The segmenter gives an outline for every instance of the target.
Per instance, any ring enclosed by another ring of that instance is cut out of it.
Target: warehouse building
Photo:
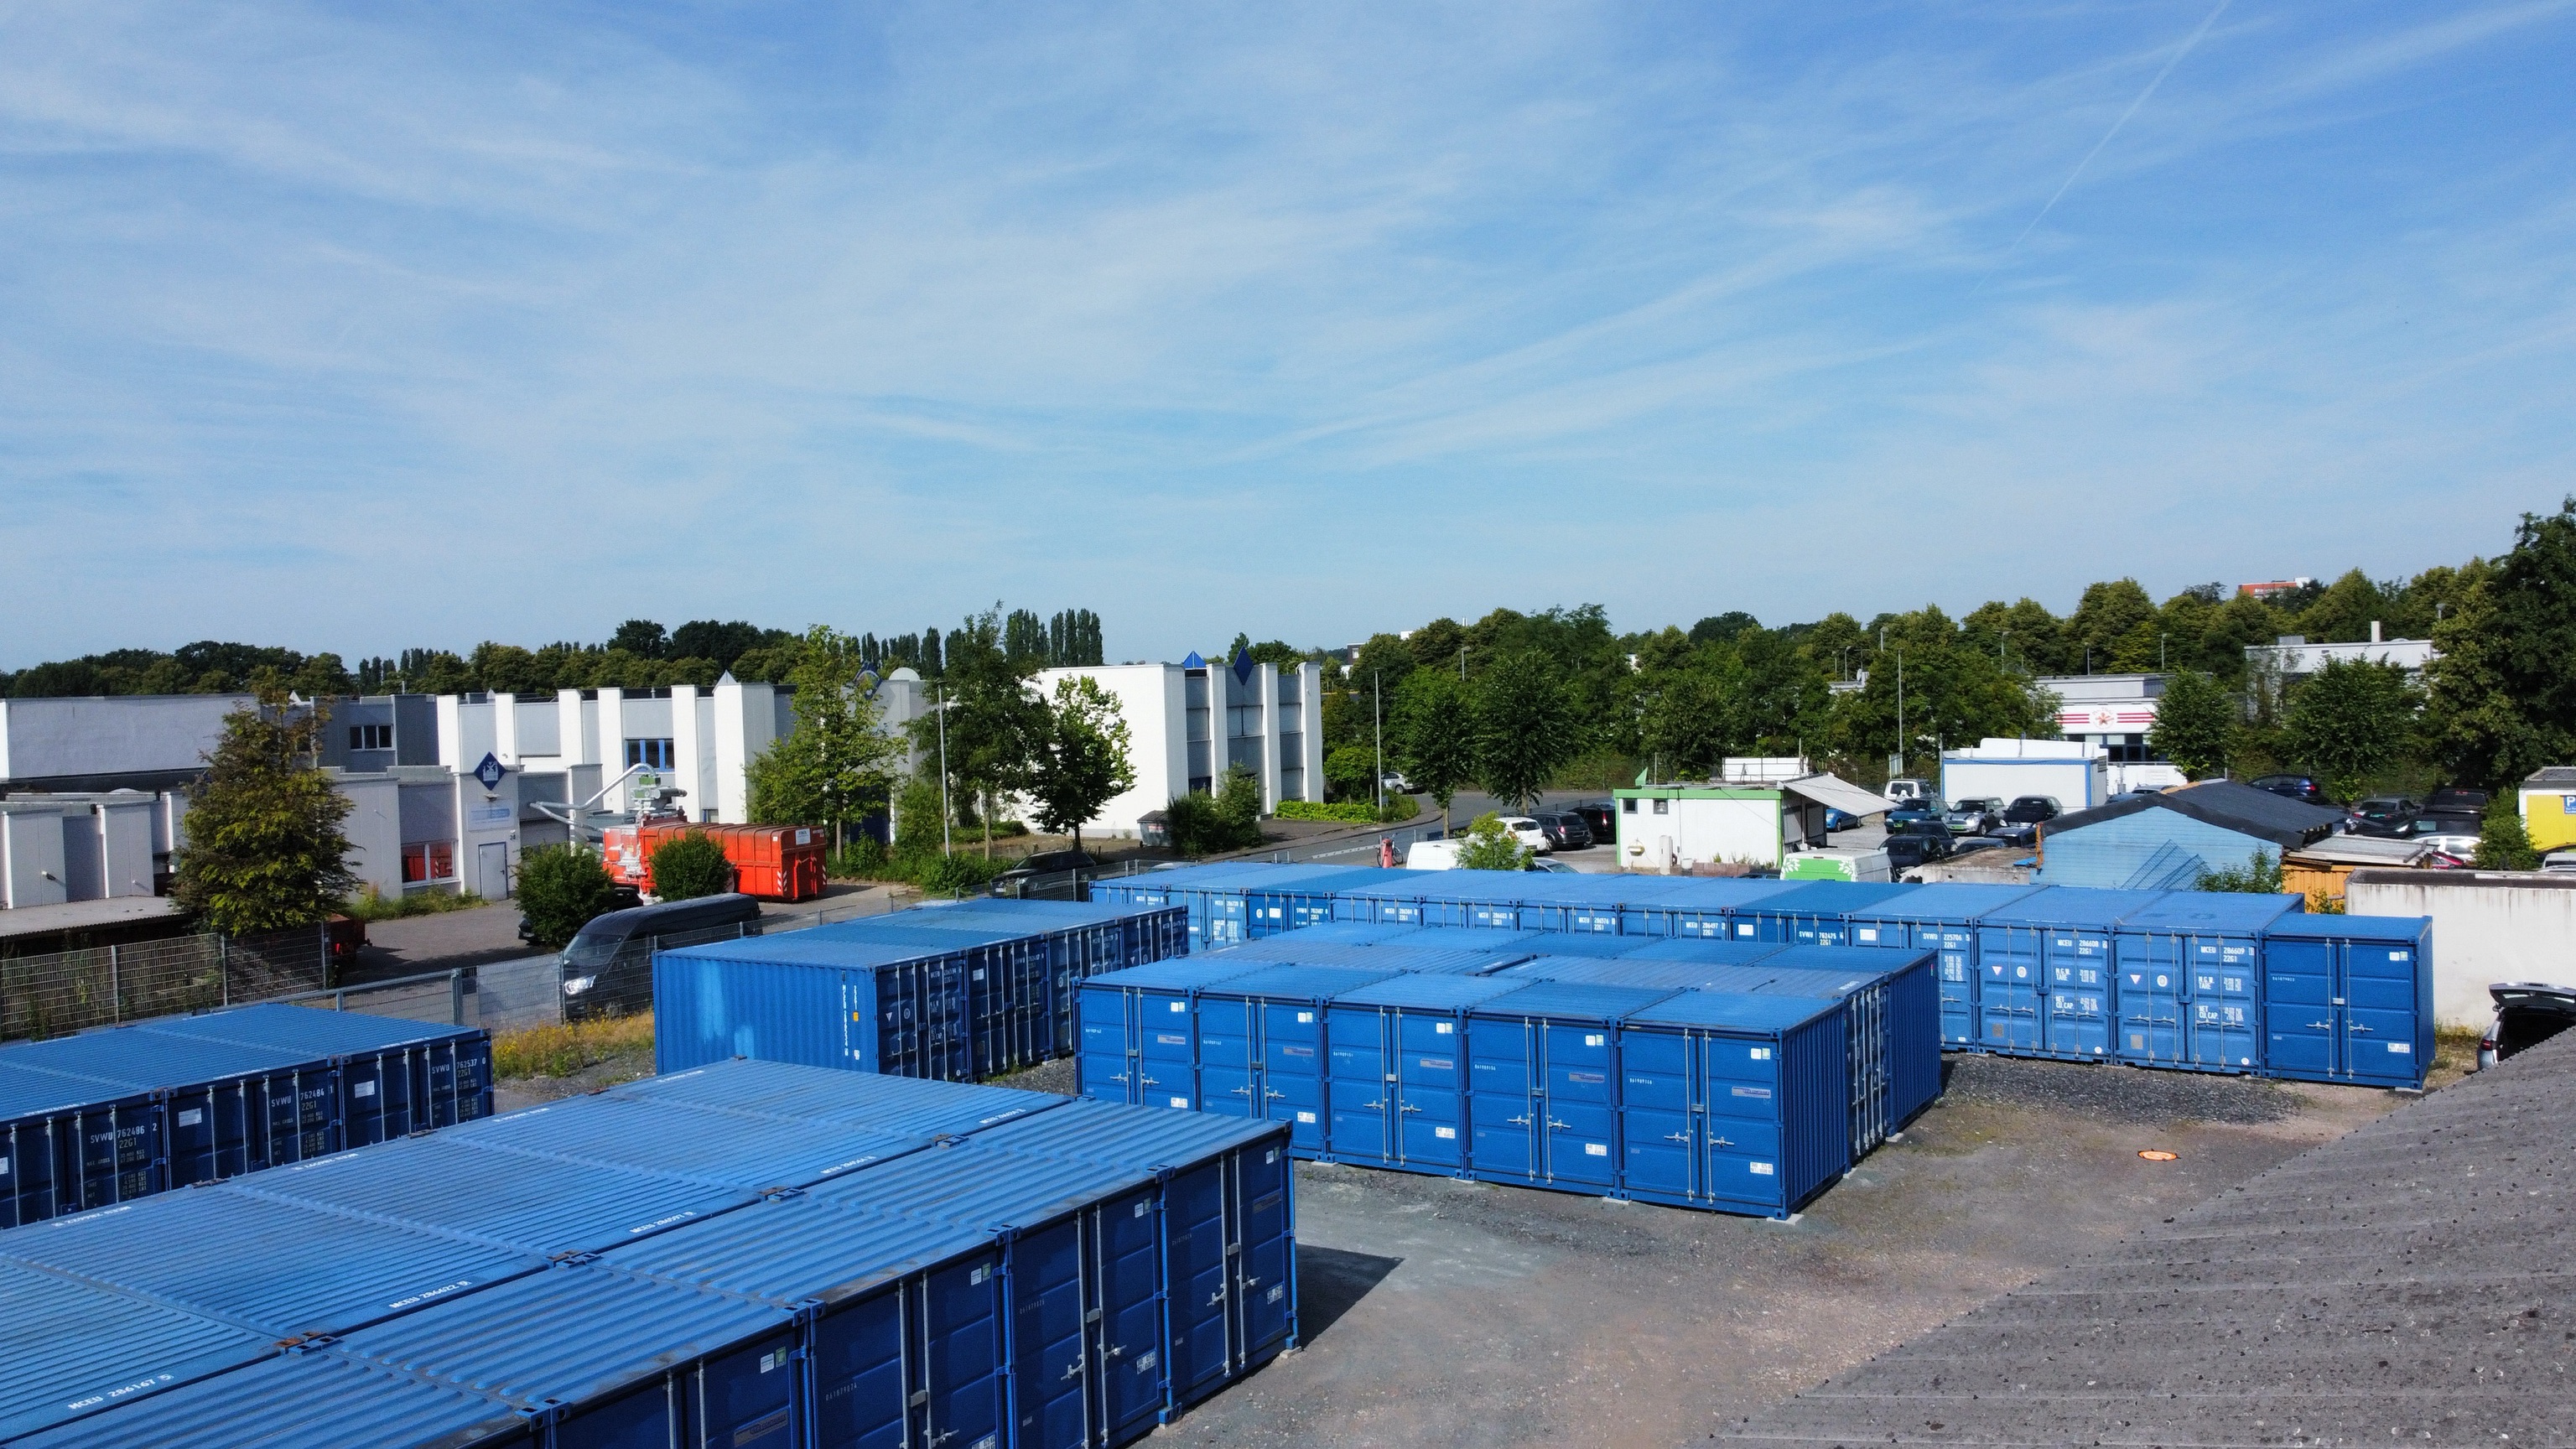
[[[2061,816],[2041,828],[2037,884],[2139,889],[2191,889],[2204,872],[2244,867],[2259,851],[2275,860],[2327,838],[2343,818],[2343,812],[2287,798],[2232,781],[2209,781],[2159,795],[2134,797]]]
[[[1044,670],[1036,677],[1037,688],[1051,694],[1059,680],[1080,675],[1094,679],[1116,699],[1128,728],[1136,785],[1107,804],[1085,830],[1103,835],[1135,836],[1140,818],[1189,792],[1212,792],[1229,769],[1243,768],[1259,782],[1263,811],[1274,811],[1282,800],[1321,800],[1324,794],[1321,670],[1312,661],[1287,669],[1238,656],[1230,665],[1213,665],[1194,652],[1178,664],[1153,663]]]

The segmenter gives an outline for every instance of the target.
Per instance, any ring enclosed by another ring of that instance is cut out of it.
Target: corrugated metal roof
[[[326,1351],[285,1356],[127,1405],[114,1415],[112,1438],[101,1436],[108,1425],[78,1422],[12,1442],[24,1449],[92,1449],[109,1442],[121,1449],[350,1449],[441,1449],[450,1445],[519,1443],[524,1417],[495,1400]]]
[[[2304,897],[2295,895],[2188,891],[2176,891],[2143,908],[2120,917],[2117,924],[2122,930],[2179,932],[2192,930],[2246,934],[2262,930],[2286,913],[2304,911]]]
[[[815,1188],[809,1200],[828,1207],[1010,1233],[1036,1228],[1081,1208],[1153,1186],[1155,1175],[1140,1169],[1116,1167],[1088,1158],[1050,1158],[999,1149],[968,1139]],[[1176,1120],[1199,1117],[1199,1113],[1167,1113]]]
[[[1686,961],[1712,965],[1750,965],[1789,948],[1780,943],[1716,938],[1673,937],[1657,939],[1628,954],[1624,959],[1643,960]]]
[[[1930,923],[1969,922],[2033,893],[2042,887],[1958,882],[1926,883],[1901,896],[1890,898],[1849,913],[1851,919]]]
[[[1397,974],[1391,969],[1368,970],[1349,967],[1293,964],[1267,966],[1208,986],[1206,993],[1220,996],[1269,997],[1319,1002]]]
[[[1777,788],[1851,815],[1864,817],[1885,812],[1895,807],[1893,802],[1829,774],[1815,774],[1778,782]]]
[[[1486,1002],[1476,1008],[1479,1014],[1570,1017],[1608,1021],[1616,1020],[1668,996],[1668,991],[1566,982],[1541,982]]]
[[[356,1054],[421,1043],[481,1037],[483,1029],[292,1005],[266,1004],[179,1018],[164,1018],[141,1024],[141,1029],[160,1034],[230,1042],[316,1056]]]
[[[2345,818],[2344,812],[2293,799],[2232,781],[2207,781],[2158,795],[2131,798],[2063,815],[2039,826],[2044,841],[2098,822],[2120,818],[2150,809],[2169,810],[2212,826],[2267,840],[2278,846],[2294,849],[2326,834]]]
[[[538,1274],[347,1336],[334,1347],[343,1354],[532,1410],[554,1403],[595,1403],[701,1356],[793,1327],[796,1312],[788,1307],[587,1266],[575,1266]]]
[[[2421,938],[2433,925],[2426,917],[2392,917],[2295,913],[2282,916],[2262,929],[2267,938],[2366,940],[2384,942],[2412,942]]]
[[[1988,913],[1979,919],[1980,926],[2057,927],[2112,929],[2117,921],[2149,908],[2170,892],[2117,890],[2086,887],[2051,886]]]
[[[665,951],[656,954],[687,959],[759,962],[838,969],[861,969],[953,955],[966,949],[966,944],[945,933],[929,945],[836,934],[837,927],[818,927],[772,936],[746,937]]]
[[[2565,1444],[2576,1415],[2576,1211],[2570,1211],[2576,1163],[2576,1036],[2570,1034],[2406,1105],[2089,1258],[2003,1297],[1720,1433],[1735,1442],[1769,1445],[2282,1444]]]
[[[1097,984],[1131,989],[1188,990],[1258,970],[1270,963],[1254,959],[1228,959],[1228,953],[1221,953],[1163,960],[1089,977],[1084,985]]]
[[[1700,989],[1682,993],[1628,1015],[1625,1024],[1725,1028],[1756,1032],[1782,1032],[1843,1009],[1838,1002],[1802,996],[1753,994]]]
[[[288,1051],[127,1027],[91,1032],[12,1047],[0,1060],[19,1067],[58,1072],[111,1084],[119,1092],[162,1090],[266,1071],[280,1071],[313,1063],[317,1053]]]
[[[905,1137],[960,1136],[1027,1115],[1061,1108],[1069,1099],[1054,1094],[991,1086],[883,1076],[737,1058],[675,1073],[646,1078],[610,1089],[604,1097],[685,1104],[785,1122],[829,1125]]]
[[[1802,884],[1791,890],[1763,899],[1751,912],[1760,915],[1812,915],[1831,916],[1870,909],[1902,897],[1922,887],[1906,883],[1823,881]]]
[[[1527,981],[1508,975],[1466,975],[1407,973],[1344,993],[1335,999],[1334,1005],[1430,1009],[1461,1009],[1522,988]]]
[[[1745,969],[1675,960],[1646,960],[1633,957],[1599,959],[1542,957],[1510,968],[1504,979],[1600,984],[1652,990],[1692,989],[1707,983],[1712,974],[1736,972]]]
[[[992,1235],[979,1229],[910,1219],[865,1217],[799,1196],[769,1200],[680,1233],[661,1235],[602,1255],[600,1263],[625,1271],[786,1305],[808,1301],[837,1302],[911,1273],[995,1248]]]
[[[1766,971],[1818,972],[1846,976],[1858,973],[1876,977],[1906,969],[1937,954],[1932,948],[1867,946],[1793,945],[1760,962]]]
[[[93,1104],[103,1106],[120,1097],[147,1098],[150,1090],[138,1084],[0,1061],[0,1121]]]
[[[978,1144],[1035,1156],[1157,1170],[1178,1167],[1229,1151],[1275,1139],[1285,1145],[1288,1124],[1204,1113],[1153,1111],[1083,1100],[1066,1112],[1017,1123],[977,1139]]]
[[[837,1124],[754,1117],[688,1103],[605,1096],[533,1107],[454,1128],[456,1138],[488,1150],[522,1153],[558,1161],[671,1174],[697,1181],[753,1190],[805,1185],[930,1145],[929,1135],[906,1136]]]
[[[274,1336],[148,1302],[120,1292],[30,1268],[0,1264],[0,1414],[0,1442],[123,1401],[144,1390],[157,1391],[274,1354]]]

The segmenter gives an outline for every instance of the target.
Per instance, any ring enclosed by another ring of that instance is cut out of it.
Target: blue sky
[[[231,637],[345,654],[601,636],[630,614],[909,631],[992,601],[1098,609],[1113,657],[1171,657],[1239,630],[1320,644],[1445,614],[1599,601],[1627,628],[1745,608],[1768,621],[2030,594],[2063,609],[2087,580],[2133,574],[2152,589],[2362,567],[2386,576],[2505,547],[2515,516],[2576,490],[2576,4],[2030,3],[1977,5],[753,7],[13,5],[0,14],[0,668],[117,645]]]

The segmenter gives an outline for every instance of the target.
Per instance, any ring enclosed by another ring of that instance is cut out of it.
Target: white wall
[[[1130,732],[1130,758],[1137,784],[1106,804],[1085,833],[1134,836],[1141,815],[1164,807],[1187,788],[1183,671],[1176,665],[1142,664],[1041,670],[1033,681],[1034,687],[1051,697],[1060,679],[1091,677],[1117,701],[1120,713]],[[1269,752],[1275,758],[1275,742]]]
[[[714,769],[714,798],[711,802],[720,823],[749,824],[746,765],[769,748],[776,738],[776,689],[768,683],[745,684],[732,681],[729,675],[714,686],[712,701]]]
[[[224,715],[255,702],[251,696],[239,694],[0,700],[0,781],[180,771],[195,769],[220,740]]]
[[[2443,1025],[2485,1027],[2494,1016],[2488,985],[2516,980],[2576,985],[2576,959],[2571,959],[2570,942],[2576,942],[2576,881],[2512,872],[2356,871],[2347,886],[2347,907],[2353,915],[2432,918],[2436,1017]]]
[[[59,806],[0,801],[0,904],[12,909],[64,903],[68,898],[64,858],[64,809]]]
[[[1654,814],[1654,799],[1638,798],[1636,814],[1627,813],[1625,797],[1616,801],[1619,861],[1625,868],[1664,869],[1683,861],[1696,863],[1738,860],[1777,866],[1781,858],[1783,819],[1780,801],[1775,795],[1746,799],[1671,799],[1668,814]]]
[[[352,846],[347,865],[363,884],[373,885],[379,894],[391,900],[402,896],[401,863],[402,834],[399,806],[399,786],[395,776],[380,772],[340,773],[333,781],[336,790],[353,803],[342,827]]]

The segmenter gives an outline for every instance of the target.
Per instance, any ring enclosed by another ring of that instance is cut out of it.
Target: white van
[[[1411,870],[1445,870],[1458,868],[1458,850],[1461,842],[1454,840],[1423,840],[1412,843],[1407,849],[1403,868]]]
[[[1888,781],[1882,796],[1894,805],[1935,798],[1931,785],[1926,781],[1915,778],[1899,778]]]

